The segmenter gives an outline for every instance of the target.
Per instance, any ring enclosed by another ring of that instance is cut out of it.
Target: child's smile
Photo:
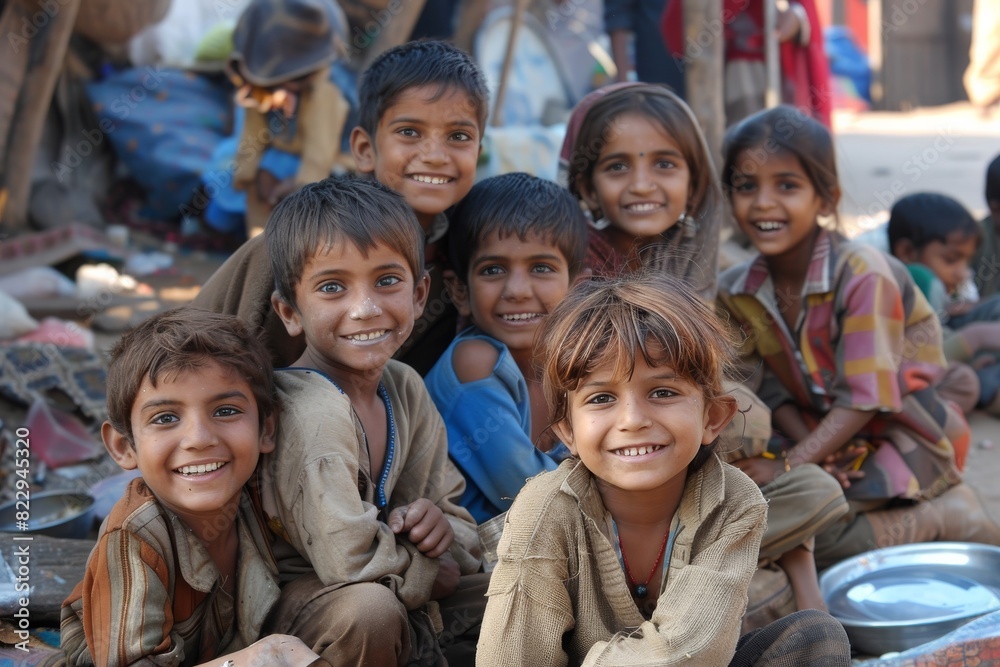
[[[502,342],[516,355],[530,352],[536,331],[543,320],[567,293],[570,283],[568,263],[559,249],[535,233],[530,233],[523,240],[514,235],[499,238],[498,233],[493,232],[483,239],[470,261],[468,281],[468,301],[460,306],[484,332]]]
[[[613,130],[602,149],[591,178],[593,187],[580,189],[591,208],[600,210],[615,228],[626,233],[632,238],[650,238],[660,235],[675,225],[687,208],[691,178],[689,169],[678,144],[658,123],[638,113],[625,113],[612,124]]]
[[[734,217],[759,252],[767,257],[782,256],[800,247],[803,242],[810,243],[818,227],[817,216],[833,213],[832,207],[821,199],[796,157],[784,152],[770,153],[761,163],[745,151],[736,159],[736,165],[743,171],[734,177],[731,198]]]
[[[291,335],[305,334],[307,349],[299,363],[318,369],[342,383],[351,375],[380,371],[409,335],[426,299],[426,280],[415,281],[405,257],[382,243],[364,253],[352,243],[340,241],[327,245],[321,245],[303,267],[301,280],[295,285],[295,306],[278,301],[276,307]]]
[[[246,381],[215,361],[207,360],[202,365],[177,373],[159,377],[155,387],[148,378],[144,379],[132,408],[131,417],[135,447],[126,449],[119,464],[128,469],[138,467],[145,482],[161,502],[193,527],[219,514],[234,510],[242,488],[255,469],[260,453],[273,449],[270,430],[261,431],[254,393]]]
[[[650,366],[641,353],[637,353],[633,373],[615,378],[614,362],[605,362],[586,377],[577,390],[569,392],[567,421],[559,430],[563,440],[570,449],[604,485],[627,491],[651,491],[668,487],[683,488],[687,468],[703,446],[712,443],[719,432],[710,424],[709,410],[706,406],[701,391],[693,382],[680,378],[669,365]]]

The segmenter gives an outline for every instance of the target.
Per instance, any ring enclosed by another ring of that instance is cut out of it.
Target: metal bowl
[[[854,649],[872,655],[906,650],[936,639],[980,616],[1000,609],[1000,547],[971,543],[942,542],[898,546],[868,552],[848,559],[826,570],[820,577],[820,588],[831,614],[843,624]]]
[[[20,533],[25,532],[42,534],[54,537],[79,539],[87,537],[94,522],[94,513],[95,499],[88,494],[59,491],[31,493],[28,508],[29,517],[26,532],[20,529],[16,520],[17,512],[24,510],[24,500],[19,507],[17,500],[0,505],[0,532]]]

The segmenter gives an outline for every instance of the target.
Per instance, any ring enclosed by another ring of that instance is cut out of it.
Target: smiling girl
[[[562,151],[572,146],[567,168],[568,188],[588,207],[594,221],[589,240],[587,264],[597,275],[619,276],[625,268],[654,267],[690,283],[700,295],[711,300],[715,295],[721,195],[704,135],[690,108],[665,86],[653,84],[625,84],[606,93],[597,91],[576,106]]]
[[[849,665],[849,648],[842,627],[825,613],[809,610],[785,617],[737,643],[750,578],[755,569],[767,510],[760,491],[743,473],[719,460],[715,453],[717,438],[736,411],[736,402],[723,391],[723,378],[731,367],[733,351],[726,329],[704,303],[680,282],[660,275],[642,278],[584,281],[549,315],[540,337],[544,394],[554,420],[553,429],[574,455],[555,470],[528,481],[507,515],[477,653],[477,665],[681,664],[732,665],[768,664],[763,652],[796,657],[794,664]]]
[[[806,463],[822,464],[841,481],[852,510],[850,517],[817,537],[816,560],[821,567],[869,549],[904,543],[950,539],[1000,544],[1000,530],[987,518],[972,491],[962,484],[955,466],[954,445],[970,436],[960,410],[938,396],[935,386],[945,370],[940,324],[903,264],[873,248],[849,242],[819,224],[820,217],[834,216],[840,195],[832,138],[824,126],[790,107],[780,107],[747,118],[727,134],[722,178],[737,222],[759,252],[755,258],[721,275],[719,299],[747,335],[747,351],[762,358],[766,376],[760,394],[772,411],[776,436],[772,458],[754,457],[736,463],[755,480],[768,480]]]

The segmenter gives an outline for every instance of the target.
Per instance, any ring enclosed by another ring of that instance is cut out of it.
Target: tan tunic
[[[634,602],[611,540],[609,517],[591,473],[576,459],[567,460],[555,471],[534,477],[521,491],[508,515],[498,550],[499,560],[491,579],[487,609],[477,651],[477,666],[504,665],[727,665],[734,653],[747,600],[747,588],[758,561],[758,551],[766,520],[766,505],[756,485],[743,473],[713,457],[687,481],[678,511],[679,523],[665,581],[650,621],[643,618]]]
[[[407,540],[394,534],[384,521],[392,509],[425,497],[440,507],[451,523],[456,536],[450,551],[464,575],[479,571],[481,560],[476,524],[466,510],[455,503],[465,488],[464,478],[448,458],[446,429],[418,374],[401,362],[390,361],[381,377],[390,402],[395,430],[394,444],[386,451],[386,477],[370,470],[362,427],[347,397],[326,375],[310,369],[286,369],[275,372],[282,412],[275,451],[263,457],[260,466],[262,503],[274,530],[284,537],[274,548],[283,582],[314,570],[325,586],[378,581],[392,588],[408,610],[417,609],[428,602],[439,561],[424,556]],[[388,503],[382,510],[377,506],[380,487]]]

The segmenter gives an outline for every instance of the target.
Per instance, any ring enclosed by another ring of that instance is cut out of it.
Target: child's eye
[[[402,128],[397,130],[397,134],[406,137],[414,138],[419,136],[417,131],[412,128]]]
[[[215,416],[222,417],[227,417],[242,414],[242,411],[232,406],[225,406],[218,408],[215,412]]]
[[[599,405],[603,405],[608,404],[614,401],[614,397],[609,394],[605,394],[601,393],[603,394],[598,394],[591,397],[587,400],[587,404]]]
[[[531,271],[535,273],[551,273],[555,272],[555,268],[549,265],[545,264],[537,264],[532,267]]]
[[[779,183],[778,187],[782,190],[789,191],[794,190],[798,188],[798,184],[794,182],[787,181]]]
[[[619,172],[623,171],[627,169],[627,165],[622,162],[614,162],[609,164],[605,166],[605,171],[612,172]]]
[[[674,391],[669,389],[663,388],[653,390],[652,395],[653,398],[669,398],[679,395]]]
[[[733,191],[743,193],[748,192],[753,192],[756,188],[756,183],[749,181],[735,183],[733,186]]]
[[[322,293],[336,293],[344,291],[344,287],[338,283],[325,283],[319,286],[319,291]]]
[[[397,276],[383,276],[376,281],[376,287],[387,287],[395,285],[401,282],[401,279]]]
[[[169,413],[161,413],[156,415],[151,419],[151,423],[156,424],[168,424],[177,422],[179,420],[175,414]]]
[[[452,139],[458,141],[464,142],[471,141],[473,137],[469,133],[463,132],[456,132],[452,134]]]
[[[500,275],[504,273],[504,269],[499,265],[490,265],[483,267],[480,271],[480,275],[491,276]]]
[[[656,163],[658,168],[665,169],[671,169],[677,166],[673,161],[667,160],[660,160]]]

